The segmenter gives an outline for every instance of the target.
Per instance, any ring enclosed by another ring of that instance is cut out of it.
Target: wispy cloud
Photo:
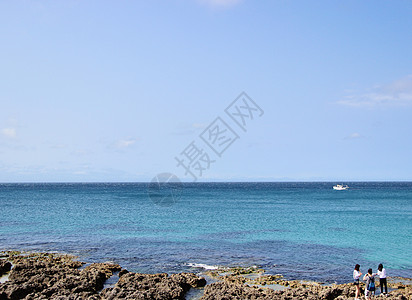
[[[17,132],[15,128],[3,128],[1,131],[2,135],[8,138],[15,138],[17,134]]]
[[[345,137],[344,139],[348,140],[353,139],[360,139],[365,137],[359,133],[355,132],[356,133],[353,133]]]
[[[408,75],[391,83],[382,85],[378,85],[364,92],[353,92],[342,100],[341,100],[336,103],[343,105],[355,107],[367,107],[390,106],[399,106],[412,105],[412,75]]]
[[[93,154],[91,151],[82,149],[79,149],[72,151],[71,154],[72,155],[80,157],[85,156],[87,156]]]
[[[209,6],[217,8],[227,8],[235,6],[243,1],[241,0],[198,0],[198,2],[200,2]]]
[[[203,123],[195,123],[191,124],[180,124],[172,133],[172,134],[177,135],[193,135],[198,131],[207,127],[207,124]]]
[[[115,147],[119,149],[124,149],[129,147],[135,144],[138,141],[135,139],[120,139],[122,140],[118,140],[115,144]]]

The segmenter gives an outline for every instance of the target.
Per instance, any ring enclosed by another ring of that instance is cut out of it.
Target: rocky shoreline
[[[229,268],[231,269],[215,270],[208,272],[208,275],[220,281],[205,286],[202,300],[221,299],[354,299],[356,290],[352,283],[326,285],[316,282],[293,280],[284,280],[282,275],[265,275],[264,270],[256,268]],[[391,299],[412,299],[412,285],[403,283],[411,281],[406,278],[398,278],[392,282],[389,280],[388,287],[393,290],[384,298]],[[361,290],[364,291],[365,284],[361,282]]]
[[[255,268],[226,268],[210,271],[206,275],[212,278],[215,282],[208,284],[205,278],[193,273],[181,273],[169,275],[165,273],[159,274],[145,274],[129,272],[117,264],[108,262],[87,264],[76,260],[74,256],[64,254],[48,253],[24,253],[16,251],[0,252],[0,277],[8,273],[8,280],[0,284],[0,300],[29,299],[87,299],[91,300],[110,299],[184,299],[189,289],[203,289],[203,295],[198,298],[203,300],[220,299],[353,299],[355,294],[355,288],[352,284],[324,285],[313,282],[291,281],[284,280],[281,275],[265,275],[263,270]],[[389,287],[394,290],[388,294],[388,299],[412,299],[412,285],[398,281],[390,282]],[[106,288],[104,283],[113,276],[118,276],[117,282]]]

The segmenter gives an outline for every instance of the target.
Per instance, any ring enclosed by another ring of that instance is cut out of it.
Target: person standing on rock
[[[380,280],[380,290],[381,294],[387,295],[386,294],[388,293],[387,282],[387,278],[386,280],[387,275],[386,274],[386,269],[382,267],[384,266],[381,264],[379,264],[377,274],[379,276]],[[385,287],[385,292],[383,291],[383,287]]]
[[[363,277],[363,280],[366,281],[365,294],[365,299],[371,299],[372,294],[376,293],[375,292],[375,278],[373,277],[377,274],[372,274],[372,268],[368,269],[368,273]]]
[[[353,273],[354,284],[356,288],[355,300],[359,300],[360,291],[359,280],[359,279],[362,274],[360,271],[360,265],[356,263]]]

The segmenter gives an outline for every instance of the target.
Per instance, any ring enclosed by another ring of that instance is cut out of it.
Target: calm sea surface
[[[402,182],[396,183],[347,182],[352,189],[345,191],[332,191],[333,183],[184,183],[181,197],[174,205],[166,207],[155,205],[148,196],[147,189],[148,185],[144,183],[50,184],[0,184],[0,249],[13,249],[68,252],[79,255],[81,260],[92,261],[114,261],[131,271],[152,273],[161,272],[201,271],[192,264],[260,266],[273,274],[282,273],[289,279],[308,279],[329,282],[350,282],[354,264],[359,263],[363,272],[370,268],[376,269],[379,263],[383,263],[390,275],[412,277],[412,183]]]

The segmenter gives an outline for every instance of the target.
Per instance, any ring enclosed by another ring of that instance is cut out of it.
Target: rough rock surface
[[[328,286],[313,282],[291,281],[284,280],[281,275],[264,275],[260,269],[252,270],[253,274],[259,275],[251,278],[244,275],[251,274],[250,268],[246,269],[238,268],[225,268],[218,270],[211,271],[208,275],[221,281],[205,286],[203,300],[210,300],[214,299],[218,300],[245,299],[321,299],[329,300],[330,299],[354,299],[356,290],[354,285],[351,283]],[[389,283],[388,287],[397,289],[389,293],[387,299],[412,300],[412,286],[399,283]],[[275,290],[264,287],[272,284],[286,286],[288,289],[280,290]],[[364,291],[364,284],[361,282],[361,291]]]
[[[354,299],[355,291],[353,284],[343,284],[326,286],[313,282],[289,281],[283,279],[281,275],[264,275],[264,270],[235,268],[232,273],[226,269],[221,272],[216,270],[213,275],[218,281],[206,286],[206,280],[192,273],[166,274],[143,274],[130,272],[113,263],[95,263],[83,268],[84,263],[73,260],[73,256],[57,254],[43,253],[22,254],[18,252],[5,252],[0,254],[4,259],[0,259],[0,269],[7,273],[11,266],[9,262],[13,262],[13,267],[10,272],[9,281],[0,284],[0,300],[28,299],[86,299],[91,300],[114,299],[156,299],[160,300],[183,299],[190,288],[204,288],[204,294],[201,300],[263,299]],[[401,283],[403,278],[389,283],[389,287],[397,289],[389,293],[387,299],[412,300],[412,289],[411,285]],[[118,272],[119,280],[113,287],[103,289],[105,281],[116,272]],[[282,290],[275,290],[265,287],[273,284],[282,285],[288,288]]]
[[[326,300],[337,299],[354,299],[355,291],[354,287],[348,284],[338,285],[330,287],[321,286],[305,287],[301,286],[281,291],[275,291],[271,289],[254,286],[249,286],[237,283],[221,282],[216,282],[206,286],[202,300],[212,300],[257,299],[267,300],[272,299],[280,299],[284,300],[293,299]],[[409,291],[393,291],[384,299],[391,299],[408,300],[412,299],[412,292],[409,288]]]
[[[49,298],[73,299],[80,298],[84,299],[96,294],[103,286],[105,280],[111,276],[114,270],[120,270],[120,266],[112,264],[93,264],[82,270],[77,269],[85,263],[72,260],[72,256],[40,253],[35,255],[21,256],[11,255],[9,259],[13,261],[14,267],[10,273],[9,280],[0,285],[0,299],[51,299]]]
[[[1,276],[9,271],[10,271],[11,267],[12,267],[11,263],[6,260],[0,260],[0,276]]]
[[[136,274],[123,269],[117,264],[107,263],[94,263],[83,269],[78,269],[85,264],[74,260],[72,256],[41,253],[26,255],[20,255],[20,253],[10,252],[7,260],[12,261],[14,265],[9,277],[9,281],[0,284],[0,300],[29,299],[87,299],[91,300],[106,299],[183,299],[186,292],[192,287],[203,287],[206,283],[205,279],[190,273],[182,273],[169,276],[165,274]],[[113,288],[107,288],[103,290],[104,282],[119,270],[120,279]]]
[[[163,299],[167,300],[172,299],[184,299],[185,293],[192,287],[203,287],[206,283],[205,279],[194,274],[190,273],[182,273],[169,276],[165,273],[161,274],[150,274],[126,273],[121,276],[119,280],[113,288],[108,288],[102,291],[101,295],[102,299],[118,299],[122,298],[131,299]]]

